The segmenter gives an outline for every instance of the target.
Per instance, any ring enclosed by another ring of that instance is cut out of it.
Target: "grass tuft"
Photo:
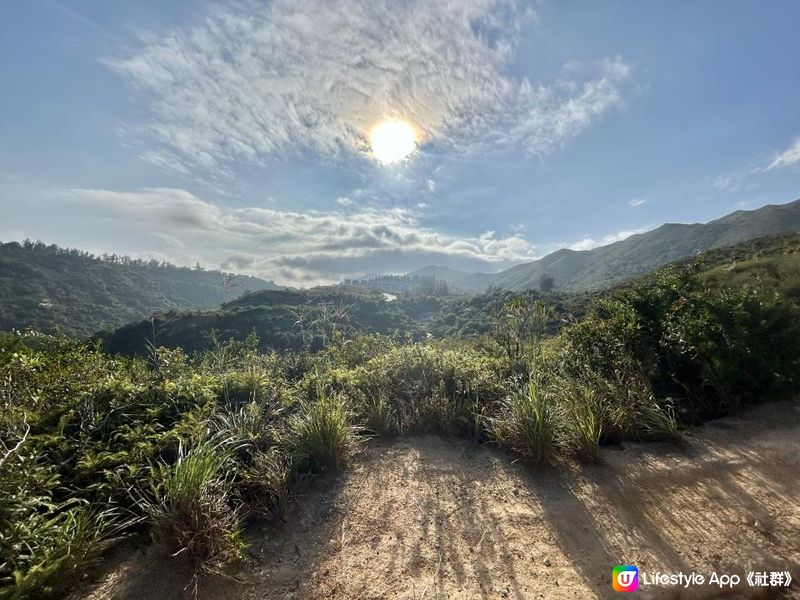
[[[556,441],[556,421],[554,407],[537,380],[533,377],[524,385],[515,389],[502,401],[497,416],[489,420],[490,435],[501,445],[530,459],[537,461],[546,459],[554,452]]]
[[[124,519],[118,510],[111,509],[97,510],[81,504],[67,509],[47,519],[34,518],[16,560],[18,564],[12,573],[14,588],[7,598],[40,598],[63,597],[77,585],[91,569],[101,562],[102,556],[114,543],[121,539],[123,530],[132,523],[131,519]],[[23,528],[29,524],[19,524]]]
[[[176,462],[170,466],[161,463],[152,469],[149,487],[141,497],[139,506],[152,521],[154,538],[174,555],[182,554],[189,558],[196,570],[192,585],[196,586],[199,575],[216,572],[226,563],[240,557],[244,547],[240,534],[241,519],[240,510],[233,502],[233,484],[231,470],[234,447],[228,439],[217,436],[205,440],[190,448],[180,444]]]
[[[336,395],[322,395],[316,400],[302,403],[299,411],[290,417],[289,428],[289,441],[295,465],[299,468],[315,471],[346,466],[359,446],[358,428],[350,423],[350,417],[343,397]]]

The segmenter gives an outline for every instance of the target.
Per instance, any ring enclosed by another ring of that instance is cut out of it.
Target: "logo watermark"
[[[618,592],[632,592],[638,590],[639,578],[638,567],[630,565],[616,565],[612,571],[612,585],[614,590]]]
[[[733,573],[720,573],[714,572],[703,574],[695,572],[687,573],[682,572],[666,573],[654,571],[640,573],[637,567],[632,565],[618,565],[612,568],[612,586],[615,591],[622,592],[632,592],[638,590],[640,585],[644,586],[679,587],[686,588],[705,585],[723,588],[732,588],[738,586],[744,581],[751,587],[780,587],[787,588],[791,585],[792,577],[789,571],[749,571],[743,576]]]

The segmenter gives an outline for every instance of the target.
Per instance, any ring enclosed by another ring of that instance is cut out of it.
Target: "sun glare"
[[[393,120],[382,122],[373,128],[369,137],[370,145],[373,157],[381,163],[390,164],[401,160],[413,152],[416,146],[416,134],[414,128],[406,121]]]

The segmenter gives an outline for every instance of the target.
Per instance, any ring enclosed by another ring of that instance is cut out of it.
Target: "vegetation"
[[[155,260],[146,261],[117,255],[94,256],[85,252],[34,241],[0,243],[0,330],[32,328],[40,332],[57,333],[71,337],[88,337],[103,329],[115,328],[134,320],[142,319],[157,311],[200,309],[214,308],[247,290],[278,289],[273,283],[256,278],[204,270],[198,265],[194,269],[182,268]]]
[[[408,294],[388,303],[378,291],[333,288],[327,287],[301,291],[263,291],[247,294],[214,310],[185,313],[163,313],[98,336],[107,351],[127,355],[146,355],[148,343],[194,352],[207,349],[214,343],[210,332],[223,339],[243,340],[255,332],[262,350],[318,351],[338,335],[371,334],[387,335],[397,341],[418,341],[429,337],[454,339],[475,338],[492,333],[498,325],[498,316],[507,312],[516,300],[521,308],[537,300],[547,301],[548,313],[546,321],[535,320],[536,325],[549,334],[556,332],[564,320],[585,313],[588,297],[533,291],[518,293],[496,289],[473,297],[458,296],[446,298]]]
[[[346,466],[358,447],[358,429],[351,424],[350,415],[343,397],[335,395],[328,395],[324,392],[315,400],[302,403],[289,422],[288,440],[293,463],[304,469],[315,471]]]
[[[123,537],[157,542],[154,547],[192,562],[198,578],[240,558],[245,548],[241,531],[251,519],[286,517],[297,484],[325,470],[345,468],[370,436],[440,433],[499,445],[529,461],[598,460],[601,445],[674,436],[676,429],[797,391],[800,362],[800,323],[792,273],[784,268],[795,254],[777,251],[769,256],[780,277],[765,278],[764,253],[739,259],[727,285],[714,260],[704,257],[671,267],[605,296],[575,300],[558,294],[489,292],[475,308],[486,328],[458,339],[431,339],[420,323],[436,324],[430,300],[404,299],[389,303],[367,294],[355,298],[330,289],[299,293],[292,304],[285,303],[288,292],[258,292],[228,304],[217,317],[192,315],[137,324],[127,355],[108,353],[100,343],[77,342],[33,332],[0,336],[0,505],[0,598],[58,598],[84,581],[108,550]],[[434,314],[463,312],[470,299],[443,300]],[[268,315],[293,313],[291,325],[276,321],[267,331]],[[181,318],[194,319],[191,336],[177,328]],[[580,318],[568,318],[567,306],[586,306]],[[216,324],[217,334],[202,330]],[[270,330],[268,344],[259,336]]]

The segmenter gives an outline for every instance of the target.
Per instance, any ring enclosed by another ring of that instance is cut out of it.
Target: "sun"
[[[373,157],[380,162],[386,164],[395,163],[405,158],[415,150],[417,144],[416,133],[413,127],[407,122],[400,120],[387,120],[374,127],[370,133],[369,140]]]

